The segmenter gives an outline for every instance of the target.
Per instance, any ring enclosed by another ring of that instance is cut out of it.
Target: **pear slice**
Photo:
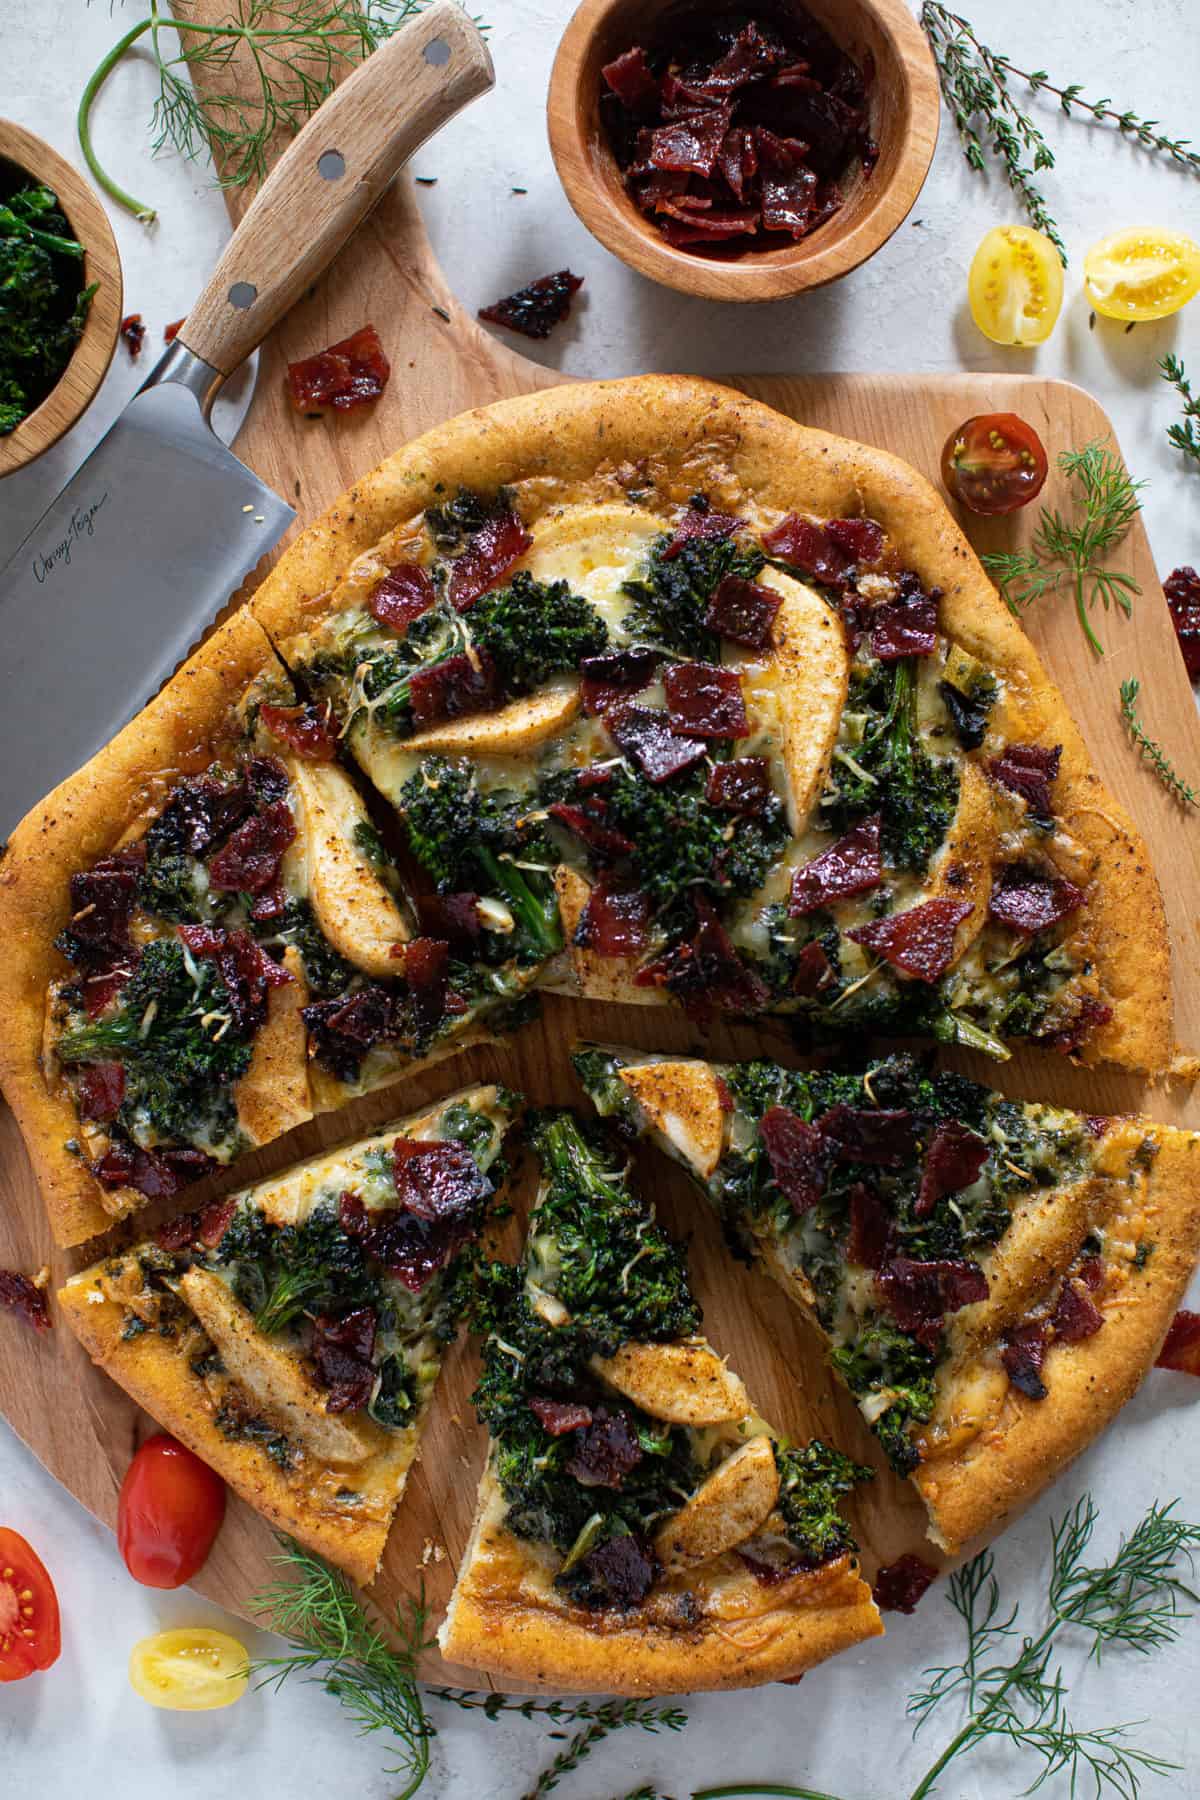
[[[771,1437],[758,1434],[726,1458],[683,1507],[660,1530],[655,1539],[655,1552],[665,1565],[707,1561],[753,1536],[770,1516],[778,1499],[779,1479]]]
[[[368,819],[353,783],[339,766],[289,759],[289,776],[302,818],[298,853],[306,861],[307,893],[317,921],[330,944],[357,967],[376,977],[395,976],[401,964],[392,952],[410,936],[397,905],[355,839],[356,828]]]
[[[704,1340],[677,1343],[626,1343],[611,1357],[592,1357],[590,1368],[650,1416],[673,1425],[701,1427],[741,1420],[750,1412],[750,1403],[743,1383]]]

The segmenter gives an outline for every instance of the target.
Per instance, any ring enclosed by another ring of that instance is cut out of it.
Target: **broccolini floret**
[[[468,630],[476,648],[486,652],[495,664],[502,692],[513,696],[532,692],[554,674],[577,670],[584,658],[601,654],[608,647],[609,635],[603,619],[584,598],[572,592],[566,581],[539,582],[528,571],[518,571],[505,586],[482,595],[467,615]]]
[[[958,776],[951,761],[932,759],[921,742],[918,719],[916,658],[907,657],[893,663],[879,663],[855,673],[845,711],[852,715],[864,710],[868,716],[862,742],[850,746],[845,756],[836,755],[830,772],[837,799],[825,809],[833,830],[841,832],[866,813],[882,812],[881,844],[886,864],[922,874],[945,836],[958,803]]]

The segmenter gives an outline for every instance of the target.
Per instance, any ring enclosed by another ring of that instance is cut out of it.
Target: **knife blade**
[[[209,422],[219,388],[326,267],[384,192],[399,168],[444,121],[494,83],[490,55],[477,29],[451,0],[436,1],[371,55],[330,95],[288,147],[245,215],[198,300],[149,378],[0,572],[0,628],[6,648],[7,703],[0,721],[0,836],[122,728],[173,672],[262,557],[278,544],[295,512],[218,440]]]

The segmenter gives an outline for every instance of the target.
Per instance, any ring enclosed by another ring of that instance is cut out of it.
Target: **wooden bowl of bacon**
[[[784,298],[838,279],[878,251],[907,216],[928,173],[937,135],[940,97],[931,53],[904,0],[773,0],[722,10],[697,0],[584,0],[567,27],[552,72],[547,111],[551,149],[568,198],[581,219],[602,243],[638,272],[681,292],[722,300],[759,301]]]

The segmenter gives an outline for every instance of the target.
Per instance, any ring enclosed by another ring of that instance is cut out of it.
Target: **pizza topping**
[[[936,1350],[939,1345],[945,1317],[968,1305],[986,1300],[989,1292],[987,1280],[979,1265],[967,1259],[940,1259],[920,1261],[904,1257],[896,1257],[878,1272],[876,1280],[882,1302],[901,1330],[910,1334],[929,1349]]]
[[[674,731],[666,714],[626,702],[609,710],[605,715],[605,724],[618,747],[633,759],[652,783],[662,783],[704,759],[706,753],[704,744]]]
[[[696,540],[727,539],[741,528],[742,521],[735,516],[713,510],[703,495],[694,497],[688,510],[678,522],[671,539],[661,551],[661,560],[667,564],[679,556],[685,545]]]
[[[969,902],[936,899],[849,930],[846,935],[883,958],[902,973],[929,983],[937,981],[948,967],[953,956],[957,927],[972,910]]]
[[[534,280],[526,286],[480,310],[478,317],[533,339],[546,339],[554,327],[568,317],[574,295],[583,284],[583,278],[575,275],[567,268]]]
[[[602,1405],[595,1410],[588,1426],[584,1429],[565,1468],[581,1486],[620,1489],[626,1476],[642,1461],[643,1454],[632,1419],[623,1410],[611,1409]]]
[[[286,801],[281,799],[272,802],[236,828],[208,865],[210,883],[215,887],[257,894],[269,888],[277,881],[282,854],[296,837],[295,819]]]
[[[883,880],[880,840],[882,817],[877,813],[857,824],[833,845],[793,872],[789,908],[791,916],[803,916],[821,909],[834,901],[870,891],[880,886]]]
[[[740,955],[709,901],[697,896],[694,906],[701,922],[691,942],[674,947],[659,963],[640,970],[636,978],[639,985],[664,985],[679,997],[686,1010],[699,1017],[705,1016],[711,1007],[746,1017],[761,1012],[771,1001],[770,989]]]
[[[776,1185],[798,1215],[817,1205],[822,1195],[831,1158],[830,1146],[819,1126],[804,1120],[788,1108],[776,1106],[768,1110],[760,1121],[759,1130]]]
[[[837,974],[825,950],[820,943],[814,940],[805,945],[798,954],[793,965],[791,991],[799,996],[814,998],[837,984]]]
[[[881,1197],[864,1183],[858,1181],[849,1193],[849,1234],[846,1247],[847,1260],[854,1265],[878,1271],[888,1262],[892,1238],[892,1222],[890,1213]]]
[[[1048,827],[1054,822],[1051,786],[1059,771],[1062,751],[1061,746],[1047,747],[1017,744],[1008,746],[1001,757],[990,759],[986,766],[991,779],[1025,800],[1030,818],[1036,823]]]
[[[1111,1006],[1090,995],[1081,995],[1069,1022],[1058,1024],[1051,1030],[1036,1033],[1037,1041],[1065,1055],[1074,1055],[1094,1032],[1110,1021],[1113,1015]]]
[[[403,637],[413,620],[425,614],[434,606],[437,596],[431,577],[425,569],[416,563],[403,563],[390,569],[371,594],[368,607],[371,616]]]
[[[23,1273],[0,1268],[0,1307],[10,1311],[37,1332],[43,1333],[51,1329],[52,1324],[45,1291]]]
[[[1082,890],[1064,878],[1008,864],[1000,872],[989,899],[989,917],[1023,936],[1031,936],[1056,924],[1083,905],[1086,897]]]
[[[295,707],[281,707],[264,703],[259,710],[260,721],[268,732],[289,747],[296,756],[309,761],[330,762],[336,754],[337,740],[328,706],[309,702]]]
[[[423,894],[416,896],[416,905],[423,932],[427,936],[448,941],[452,946],[467,947],[477,944],[483,925],[478,895],[470,892],[443,894]]]
[[[773,623],[782,603],[780,596],[758,583],[740,576],[731,574],[723,577],[710,600],[704,621],[708,629],[733,642],[750,649],[765,650],[770,646]]]
[[[969,1188],[979,1177],[989,1154],[989,1145],[973,1131],[955,1119],[938,1123],[927,1150],[917,1199],[913,1210],[916,1217],[926,1217],[946,1195]]]
[[[1156,1367],[1200,1376],[1200,1312],[1181,1309],[1175,1314],[1155,1363]]]
[[[817,1120],[817,1127],[829,1144],[836,1160],[843,1163],[861,1163],[884,1167],[901,1165],[913,1158],[915,1129],[912,1113],[906,1109],[865,1109],[838,1102]]]
[[[634,852],[635,844],[620,831],[603,823],[603,800],[594,797],[587,808],[565,803],[553,803],[547,808],[548,813],[602,859],[610,859]]]
[[[409,677],[408,686],[413,722],[419,729],[447,719],[493,709],[500,701],[495,666],[485,651],[477,651],[472,655],[462,653],[451,656],[426,668],[419,668]]]
[[[589,1606],[627,1609],[641,1605],[659,1572],[659,1565],[651,1550],[633,1533],[626,1532],[607,1539],[582,1557],[572,1573],[572,1596]]]
[[[185,1147],[145,1150],[124,1140],[114,1140],[104,1155],[92,1165],[92,1172],[101,1185],[110,1189],[129,1188],[150,1199],[171,1197],[184,1187],[206,1176],[217,1166],[213,1159],[199,1150]]]
[[[648,940],[650,921],[650,902],[643,892],[621,886],[603,876],[592,888],[577,929],[576,942],[600,955],[607,957],[638,954],[645,949]]]
[[[896,661],[904,657],[931,655],[937,646],[938,603],[941,590],[924,591],[917,578],[907,573],[900,578],[899,597],[876,608],[870,613],[870,647],[873,655],[883,662]]]
[[[529,1402],[529,1407],[544,1429],[553,1437],[561,1436],[591,1424],[593,1417],[592,1409],[585,1404],[557,1400],[535,1395]]]
[[[500,504],[490,510],[452,564],[448,590],[451,603],[460,612],[468,610],[484,592],[497,586],[507,572],[531,546],[533,540],[516,514],[506,505]]]
[[[290,983],[293,977],[284,966],[274,961],[245,930],[228,931],[223,927],[182,925],[178,929],[179,936],[193,957],[213,959],[226,989],[227,1003],[235,1032],[242,1037],[252,1035],[266,1018],[267,994],[270,988]]]
[[[375,328],[370,324],[310,358],[287,364],[287,381],[294,408],[308,415],[330,406],[336,412],[344,412],[375,400],[382,394],[390,376],[390,366]]]
[[[125,1071],[122,1063],[111,1061],[84,1066],[79,1072],[75,1086],[77,1108],[81,1120],[92,1122],[106,1122],[115,1118],[120,1109],[125,1093]]]
[[[403,947],[404,972],[417,1031],[422,1034],[431,1032],[448,1013],[463,1010],[463,1004],[448,988],[449,942],[426,937],[417,937]]]
[[[1068,1278],[1064,1283],[1050,1320],[1056,1339],[1070,1344],[1084,1341],[1100,1330],[1104,1322],[1104,1316],[1089,1296],[1079,1279]],[[1077,1270],[1076,1275],[1082,1278],[1082,1270]]]
[[[137,895],[138,875],[144,862],[144,851],[119,853],[100,859],[91,869],[71,875],[69,887],[71,919],[56,944],[75,965],[99,971],[122,960],[129,947],[130,920]]]
[[[894,1562],[879,1569],[872,1590],[873,1599],[881,1611],[897,1611],[910,1616],[939,1572],[915,1554],[906,1553]]]
[[[794,513],[788,515],[776,526],[764,534],[762,541],[768,555],[809,577],[821,585],[839,588],[846,585],[854,560],[820,522]]]
[[[1163,591],[1167,601],[1173,625],[1189,678],[1194,684],[1200,681],[1200,575],[1194,567],[1184,565],[1174,570],[1163,583]]]
[[[398,1137],[393,1148],[395,1185],[399,1206],[418,1219],[430,1222],[464,1219],[472,1215],[491,1191],[490,1184],[467,1146],[453,1141],[430,1143]]]
[[[723,810],[741,814],[755,814],[763,811],[772,793],[770,767],[766,758],[752,757],[715,763],[709,773],[705,790],[705,798],[708,804]]]
[[[1036,1401],[1044,1399],[1049,1391],[1042,1378],[1042,1369],[1048,1344],[1045,1321],[1029,1321],[1014,1328],[1007,1334],[1001,1356],[1002,1364],[1012,1384],[1026,1397]]]
[[[451,1216],[444,1219],[427,1221],[399,1208],[374,1209],[369,1215],[360,1198],[348,1192],[341,1195],[338,1218],[345,1233],[360,1240],[365,1251],[412,1293],[420,1293],[440,1270],[446,1266],[472,1232],[474,1220]]]
[[[733,739],[746,736],[749,730],[740,676],[735,670],[702,661],[668,665],[662,676],[671,728],[685,738]]]
[[[331,1413],[362,1410],[370,1400],[375,1380],[374,1353],[378,1318],[373,1308],[364,1305],[338,1317],[320,1314],[314,1318],[311,1350],[317,1382],[328,1391],[326,1410]]]

